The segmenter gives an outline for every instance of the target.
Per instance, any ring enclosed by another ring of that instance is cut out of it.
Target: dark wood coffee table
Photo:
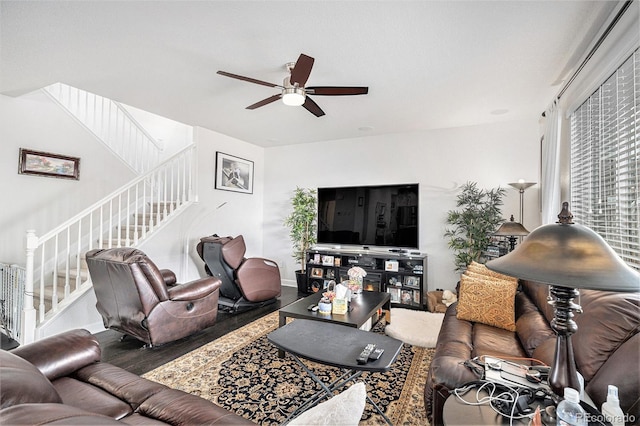
[[[364,291],[351,300],[348,313],[342,314],[323,314],[318,312],[314,312],[307,310],[310,305],[317,305],[323,295],[319,292],[311,295],[288,305],[279,310],[279,327],[285,326],[288,318],[293,318],[313,320],[339,324],[357,328],[361,327],[378,312],[380,308],[387,311],[387,321],[390,322],[390,295],[385,292],[376,292]],[[280,350],[279,356],[284,358],[284,351]]]
[[[364,291],[351,300],[349,311],[344,314],[322,314],[318,312],[313,312],[308,310],[309,305],[317,305],[323,295],[319,292],[311,295],[288,305],[279,310],[279,327],[285,326],[287,318],[294,318],[307,319],[341,324],[357,328],[361,327],[371,318],[377,313],[380,308],[390,313],[390,295],[385,292]],[[387,321],[391,322],[388,316]]]
[[[313,380],[320,385],[321,390],[304,402],[298,409],[294,411],[284,423],[323,400],[333,396],[333,392],[356,380],[364,371],[375,372],[384,372],[389,370],[397,358],[403,344],[400,340],[378,333],[372,333],[336,324],[328,324],[310,320],[298,319],[268,334],[268,340],[280,350],[285,351],[291,355],[294,359]],[[331,383],[325,383],[303,363],[302,359],[341,369],[343,373]],[[376,360],[371,360],[365,364],[359,364],[356,359],[368,343],[376,344],[376,348],[385,349],[381,357]],[[367,399],[389,424],[392,424],[376,403],[367,394]]]

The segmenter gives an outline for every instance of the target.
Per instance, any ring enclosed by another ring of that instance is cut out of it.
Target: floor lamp
[[[527,188],[536,184],[535,182],[525,182],[522,178],[517,182],[507,184],[519,190],[520,198],[520,212],[519,223],[522,224],[524,223],[524,193]]]
[[[551,325],[557,336],[554,358],[549,377],[549,386],[556,395],[562,396],[566,386],[581,391],[579,383],[571,340],[571,335],[577,331],[577,326],[573,318],[575,312],[581,312],[581,306],[572,302],[578,295],[578,289],[587,289],[611,291],[640,291],[640,273],[629,267],[599,235],[589,228],[572,222],[573,217],[565,201],[557,223],[540,226],[529,234],[527,238],[514,250],[506,255],[485,263],[489,269],[518,278],[549,285],[554,309],[554,318]]]

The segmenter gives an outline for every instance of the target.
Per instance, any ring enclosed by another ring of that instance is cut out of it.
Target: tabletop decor
[[[349,278],[349,288],[353,294],[358,294],[362,292],[363,288],[363,278],[367,275],[366,271],[362,268],[358,266],[354,266],[347,271],[347,274]]]
[[[327,286],[325,291],[322,293],[322,297],[318,304],[318,309],[319,313],[328,314],[332,313],[332,303],[336,297],[335,286],[335,281],[330,281]]]
[[[332,300],[332,313],[337,314],[345,314],[348,310],[348,305],[350,301],[351,297],[351,290],[344,284],[340,283],[334,285],[335,292],[335,296]]]

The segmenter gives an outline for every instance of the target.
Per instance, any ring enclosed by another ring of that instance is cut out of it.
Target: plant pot
[[[296,279],[298,291],[300,293],[309,293],[309,291],[307,283],[307,277],[306,272],[305,272],[301,270],[295,272],[296,274]]]

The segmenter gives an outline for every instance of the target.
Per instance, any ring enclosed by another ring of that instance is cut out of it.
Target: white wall
[[[307,187],[410,183],[420,183],[420,250],[428,255],[428,288],[454,288],[458,279],[453,261],[454,257],[443,236],[446,226],[445,221],[447,210],[454,209],[459,186],[468,181],[476,181],[480,188],[490,189],[500,186],[507,189],[502,211],[505,219],[512,213],[518,220],[519,210],[519,192],[507,185],[521,178],[539,183],[540,153],[539,132],[537,118],[531,120],[415,133],[378,136],[301,145],[270,148],[265,151],[265,174],[264,235],[264,254],[280,264],[282,277],[291,285],[296,285],[294,272],[298,267],[291,256],[291,243],[282,221],[290,211],[289,200],[296,186]],[[525,226],[530,230],[540,225],[538,185],[525,191]]]
[[[0,262],[25,264],[24,242],[26,229],[34,229],[38,235],[42,235],[132,179],[133,173],[116,158],[85,129],[40,90],[17,98],[0,95],[0,184],[3,206],[0,210]],[[80,180],[61,179],[18,174],[19,148],[24,148],[80,158]]]
[[[429,254],[428,277],[429,288],[453,288],[458,278],[454,272],[453,257],[443,236],[446,212],[454,207],[458,187],[467,181],[477,181],[481,188],[507,187],[503,217],[519,213],[519,194],[506,184],[522,178],[538,182],[540,151],[537,120],[525,121],[415,133],[397,134],[265,149],[203,128],[193,129],[198,151],[198,202],[168,225],[164,232],[147,240],[141,248],[162,268],[174,269],[182,282],[204,276],[203,263],[194,251],[199,238],[215,233],[222,235],[244,235],[247,243],[247,256],[262,256],[275,260],[280,266],[284,284],[295,286],[294,272],[296,267],[291,256],[291,244],[283,219],[290,211],[289,200],[296,186],[305,187],[382,184],[416,182],[420,183],[420,250]],[[0,179],[6,205],[0,212],[0,262],[24,264],[24,231],[33,228],[41,235],[131,179],[134,175],[85,130],[41,92],[35,92],[18,98],[0,96]],[[18,151],[20,147],[81,157],[80,181],[18,175]],[[214,189],[216,150],[255,162],[253,195]],[[525,193],[525,225],[530,231],[539,225],[538,187],[534,186]],[[85,321],[74,319],[72,325],[99,327],[93,315]],[[61,323],[54,328],[65,328]]]
[[[199,201],[171,223],[166,230],[148,240],[140,247],[159,267],[172,269],[183,281],[192,280],[205,275],[203,262],[196,253],[195,248],[201,237],[217,234],[221,236],[232,236],[243,235],[247,246],[247,257],[262,256],[263,238],[263,213],[264,191],[263,179],[264,171],[264,149],[248,143],[202,128],[195,128],[194,135],[198,153],[198,184]],[[216,151],[218,151],[254,162],[254,177],[253,194],[247,194],[215,189],[214,184]],[[188,260],[185,268],[181,263],[186,254]]]

